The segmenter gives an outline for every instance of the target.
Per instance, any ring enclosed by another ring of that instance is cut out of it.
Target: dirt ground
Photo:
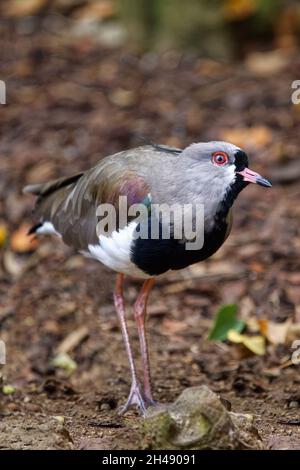
[[[290,364],[291,344],[268,344],[265,356],[256,356],[234,344],[208,342],[207,336],[217,309],[225,303],[237,302],[242,319],[254,316],[281,324],[289,318],[295,323],[300,321],[299,220],[299,143],[300,109],[291,103],[291,83],[300,76],[300,60],[298,56],[284,57],[282,65],[262,74],[248,62],[228,65],[186,54],[171,52],[160,55],[154,53],[140,54],[121,48],[108,47],[87,36],[71,35],[64,23],[57,26],[51,18],[44,24],[1,21],[1,79],[7,82],[7,105],[0,108],[0,217],[8,232],[8,240],[1,249],[0,290],[0,337],[7,344],[7,364],[1,368],[2,386],[14,386],[14,393],[0,393],[0,449],[92,449],[134,449],[140,446],[139,420],[134,411],[121,418],[115,412],[126,398],[130,384],[128,366],[112,301],[114,275],[96,262],[82,258],[55,239],[44,238],[32,253],[18,253],[11,242],[12,236],[23,223],[30,224],[33,199],[21,193],[23,185],[84,170],[106,155],[139,144],[141,136],[162,143],[184,146],[193,141],[225,139],[243,146],[251,156],[252,168],[274,181],[274,188],[248,187],[235,204],[233,232],[223,248],[210,260],[184,271],[169,274],[158,280],[150,300],[148,326],[156,400],[163,402],[173,401],[185,387],[206,384],[230,403],[232,411],[253,414],[260,434],[267,448],[300,447],[300,421],[299,366]],[[54,367],[52,362],[63,340],[75,331],[79,339],[68,352],[78,367],[73,373]],[[128,322],[136,355],[138,351],[138,340],[130,308],[138,292],[139,282],[127,279]]]

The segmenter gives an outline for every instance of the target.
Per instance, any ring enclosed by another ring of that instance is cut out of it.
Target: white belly
[[[101,262],[106,266],[120,273],[123,273],[131,276],[145,279],[152,277],[141,270],[132,262],[130,258],[132,241],[133,241],[133,234],[137,225],[134,221],[119,231],[114,231],[109,237],[102,235],[99,236],[99,244],[88,246],[88,252],[82,252],[86,256],[91,257]]]

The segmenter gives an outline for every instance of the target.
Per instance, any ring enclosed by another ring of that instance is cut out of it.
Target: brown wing
[[[98,219],[96,212],[98,207],[101,203],[108,203],[114,206],[118,212],[119,196],[126,196],[128,205],[141,202],[148,196],[149,188],[144,178],[135,171],[127,168],[119,162],[113,160],[107,161],[105,160],[92,169],[82,174],[78,174],[68,178],[52,181],[45,184],[29,186],[24,190],[38,196],[35,212],[41,223],[47,221],[51,222],[56,230],[60,233],[65,243],[78,249],[86,249],[89,244],[94,244],[98,242],[96,230]]]
[[[40,222],[47,221],[51,222],[67,244],[79,249],[86,249],[89,244],[94,244],[98,242],[96,228],[98,221],[96,211],[100,203],[110,203],[117,207],[120,195],[127,196],[129,205],[143,202],[150,192],[156,202],[172,201],[177,189],[172,177],[170,182],[169,175],[173,175],[174,165],[181,150],[162,146],[148,145],[124,151],[105,158],[93,168],[83,173],[79,173],[73,176],[52,181],[44,184],[29,186],[24,190],[38,196],[36,208],[36,214]]]

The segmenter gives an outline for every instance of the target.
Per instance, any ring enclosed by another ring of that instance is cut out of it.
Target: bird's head
[[[202,182],[216,187],[219,190],[220,194],[229,192],[233,192],[235,197],[244,188],[250,183],[255,183],[262,186],[271,187],[271,183],[259,174],[248,168],[248,158],[246,153],[241,149],[230,143],[222,141],[213,141],[205,143],[196,143],[191,145],[184,150],[182,155],[184,155],[190,160],[190,168],[200,176],[201,175]]]
[[[196,195],[197,200],[204,204],[207,227],[218,213],[221,218],[226,215],[239,193],[243,189],[250,183],[255,183],[262,186],[270,187],[271,183],[259,174],[249,169],[248,164],[248,158],[245,152],[234,145],[227,142],[219,141],[213,141],[205,143],[196,143],[189,146],[182,151],[181,155],[177,160],[180,172],[184,175],[185,181],[181,188],[176,188],[178,194],[181,192],[185,193],[187,187],[189,193],[188,200],[194,195]]]

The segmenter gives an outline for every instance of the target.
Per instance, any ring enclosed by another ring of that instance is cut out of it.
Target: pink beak
[[[264,178],[259,174],[253,171],[246,167],[245,168],[245,169],[236,173],[242,176],[244,181],[251,183],[255,183],[266,187],[271,187],[272,185],[268,180]]]

